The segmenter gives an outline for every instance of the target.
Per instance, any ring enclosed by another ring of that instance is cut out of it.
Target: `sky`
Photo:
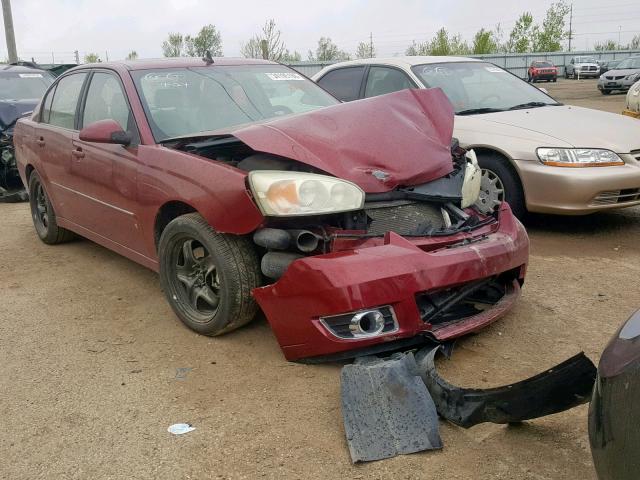
[[[331,0],[314,1],[294,0],[249,1],[241,0],[52,0],[12,0],[13,18],[19,57],[42,62],[71,62],[77,49],[81,58],[88,52],[98,53],[102,59],[122,59],[133,49],[142,58],[161,57],[161,43],[171,31],[195,35],[203,25],[211,23],[222,33],[224,56],[240,56],[241,45],[258,32],[268,18],[274,19],[288,49],[299,51],[306,60],[308,50],[315,50],[319,37],[328,36],[342,49],[353,54],[359,41],[368,41],[371,34],[378,56],[402,55],[412,40],[423,41],[431,38],[438,29],[444,27],[468,40],[482,27],[492,28],[499,23],[507,36],[520,14],[530,10],[536,22],[542,22],[545,12],[553,0],[541,0],[525,2],[508,0]],[[573,29],[575,33],[572,50],[591,49],[595,42],[611,39],[626,44],[640,31],[640,0],[573,0]],[[3,27],[0,40],[0,59],[8,57]]]

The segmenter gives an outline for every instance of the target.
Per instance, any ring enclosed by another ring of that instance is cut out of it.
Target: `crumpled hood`
[[[546,145],[539,145],[548,147],[561,146],[553,144],[554,139],[567,143],[577,148],[600,148],[609,149],[617,153],[627,153],[640,148],[640,127],[637,120],[617,114],[591,109],[573,106],[550,106],[544,107],[476,115],[474,118],[486,121],[520,128],[547,135],[550,143]]]
[[[30,100],[4,100],[0,101],[0,130],[5,130],[26,112],[33,111],[39,101],[38,99],[32,99]]]
[[[402,185],[416,185],[434,180],[450,173],[453,168],[450,148],[453,129],[454,115],[450,102],[440,89],[406,90],[363,100],[327,107],[309,112],[230,129],[228,133],[239,139],[254,150],[289,158],[310,165],[337,177],[351,181],[370,193],[385,192]]]

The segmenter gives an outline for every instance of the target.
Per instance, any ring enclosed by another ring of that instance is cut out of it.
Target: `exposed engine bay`
[[[339,250],[338,240],[355,241],[385,236],[389,231],[405,237],[423,237],[446,236],[467,231],[496,222],[495,211],[484,215],[474,204],[478,197],[481,175],[474,152],[462,149],[455,138],[451,146],[452,172],[431,182],[409,186],[400,186],[388,192],[366,193],[364,207],[352,211],[309,216],[303,215],[284,217],[266,217],[265,225],[253,234],[254,243],[262,250],[262,273],[271,280],[278,280],[294,260],[307,256]],[[248,172],[274,171],[279,172],[301,172],[324,175],[329,174],[309,164],[271,154],[255,151],[234,136],[221,136],[212,138],[171,141],[164,145],[230,165]],[[384,172],[373,171],[372,176],[383,175]]]

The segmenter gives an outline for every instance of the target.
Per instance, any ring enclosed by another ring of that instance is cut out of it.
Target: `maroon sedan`
[[[16,153],[21,177],[29,189],[32,216],[38,236],[47,244],[64,242],[79,234],[160,273],[161,286],[176,315],[189,327],[205,335],[220,335],[250,322],[262,308],[288,360],[336,358],[403,347],[430,339],[447,340],[481,328],[505,313],[516,298],[524,278],[528,254],[528,237],[506,204],[491,216],[482,215],[472,206],[479,194],[479,171],[473,154],[452,145],[453,111],[441,90],[404,91],[343,105],[312,82],[287,67],[267,61],[222,59],[209,60],[181,59],[93,64],[74,68],[57,79],[31,117],[20,121],[15,130]]]

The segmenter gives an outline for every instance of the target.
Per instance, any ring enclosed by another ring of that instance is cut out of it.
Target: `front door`
[[[124,130],[129,132],[134,140],[131,145],[125,146],[117,144],[94,143],[80,140],[78,133],[74,134],[71,146],[70,186],[74,191],[81,206],[78,219],[80,226],[111,241],[139,253],[143,250],[137,212],[137,190],[136,186],[138,165],[137,159],[139,136],[135,122],[121,83],[117,74],[107,71],[96,71],[91,75],[83,104],[80,108],[79,128],[83,127],[97,121],[107,119],[115,120]]]

